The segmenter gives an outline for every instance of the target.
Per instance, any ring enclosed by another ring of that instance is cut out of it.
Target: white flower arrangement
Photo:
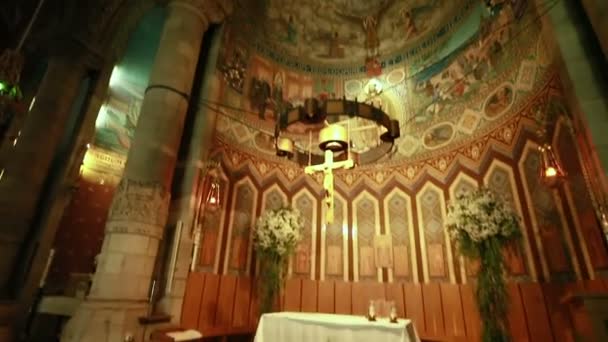
[[[255,226],[254,239],[254,245],[257,251],[261,252],[274,254],[281,257],[285,256],[293,251],[298,243],[302,238],[302,231],[304,226],[304,222],[300,212],[297,209],[284,207],[274,210],[266,210],[258,219]]]
[[[446,221],[447,228],[452,238],[458,241],[469,240],[466,242],[479,243],[487,239],[494,237],[509,239],[519,234],[519,218],[507,204],[492,191],[486,188],[482,188],[465,194],[458,195],[454,201],[448,204],[448,213]]]
[[[477,304],[483,323],[482,341],[487,342],[508,341],[508,331],[506,327],[509,296],[507,291],[504,277],[505,271],[502,251],[504,246],[521,237],[519,218],[506,202],[489,189],[482,188],[477,190],[457,196],[455,200],[448,204],[448,213],[446,221],[446,225],[451,238],[456,241],[459,250],[464,256],[478,258],[480,262],[480,268],[477,275],[476,290]]]

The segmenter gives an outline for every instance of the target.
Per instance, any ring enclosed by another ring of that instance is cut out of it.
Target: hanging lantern
[[[565,172],[559,163],[550,145],[549,144],[545,144],[539,147],[539,151],[541,152],[541,157],[540,176],[543,182],[550,187],[558,185],[566,176]]]
[[[220,202],[220,184],[219,180],[217,176],[212,176],[206,200],[206,208],[210,210],[214,210],[220,207],[221,203]]]

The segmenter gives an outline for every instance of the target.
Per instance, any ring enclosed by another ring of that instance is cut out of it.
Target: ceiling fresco
[[[549,63],[540,39],[540,27],[531,7],[520,18],[507,2],[491,16],[475,18],[454,31],[475,29],[471,39],[461,40],[459,44],[452,44],[440,60],[430,59],[428,65],[413,72],[411,64],[404,62],[383,69],[381,74],[371,77],[365,74],[335,75],[297,70],[275,60],[234,38],[228,29],[218,66],[226,81],[222,101],[233,108],[242,108],[247,114],[226,108],[216,126],[222,140],[270,156],[274,155],[273,134],[276,115],[286,109],[303,104],[305,98],[314,97],[321,99],[346,97],[381,107],[401,124],[401,137],[396,141],[394,149],[381,161],[399,163],[433,156],[462,146],[494,129],[510,119],[547,80]],[[354,152],[365,152],[378,144],[379,128],[368,121],[357,119],[341,120],[351,128]],[[299,151],[321,154],[313,132],[312,140],[308,132],[319,128],[302,125],[289,130],[286,135],[294,140]],[[343,0],[333,6],[349,5],[350,14],[358,14],[389,6],[391,13],[395,12],[392,7],[404,6],[400,1],[366,2]],[[226,65],[242,65],[243,73],[240,83],[233,84],[227,74]],[[444,10],[429,11],[427,15],[445,16],[444,21],[450,21],[450,15],[445,12],[451,2],[435,1],[434,4]],[[301,1],[298,6],[305,6],[316,1]],[[270,9],[276,1],[270,0],[265,3]]]
[[[293,66],[312,70],[321,65],[332,65],[337,67],[333,72],[348,67],[364,65],[372,61],[382,64],[392,57],[402,58],[407,50],[427,48],[431,45],[438,47],[472,12],[472,5],[478,5],[480,0],[379,0],[375,1],[355,0],[339,0],[335,1],[317,0],[269,0],[261,1],[241,0],[233,18],[229,22],[229,28],[244,41],[254,45],[260,52],[271,58]]]

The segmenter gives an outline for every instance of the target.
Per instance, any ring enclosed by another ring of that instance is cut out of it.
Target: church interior
[[[503,325],[513,341],[608,341],[608,24],[608,2],[601,0],[104,0],[6,0],[0,11],[0,341],[253,341],[262,342],[258,284],[264,283],[261,258],[255,247],[256,222],[265,211],[295,207],[303,219],[301,235],[284,265],[284,282],[274,301],[272,311],[365,316],[370,300],[392,301],[398,317],[410,321],[421,341],[481,341],[484,319],[478,310],[476,291],[484,260],[463,255],[447,228],[450,204],[461,195],[484,187],[499,195],[519,218],[522,239],[500,249],[509,307]]]

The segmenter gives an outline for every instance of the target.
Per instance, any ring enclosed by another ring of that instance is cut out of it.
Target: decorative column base
[[[61,339],[62,342],[77,342],[110,341],[114,342],[145,341],[144,336],[150,333],[139,322],[139,317],[143,317],[147,315],[148,307],[148,302],[126,301],[116,301],[90,300],[81,304],[77,310],[73,318],[66,325],[63,331]]]

